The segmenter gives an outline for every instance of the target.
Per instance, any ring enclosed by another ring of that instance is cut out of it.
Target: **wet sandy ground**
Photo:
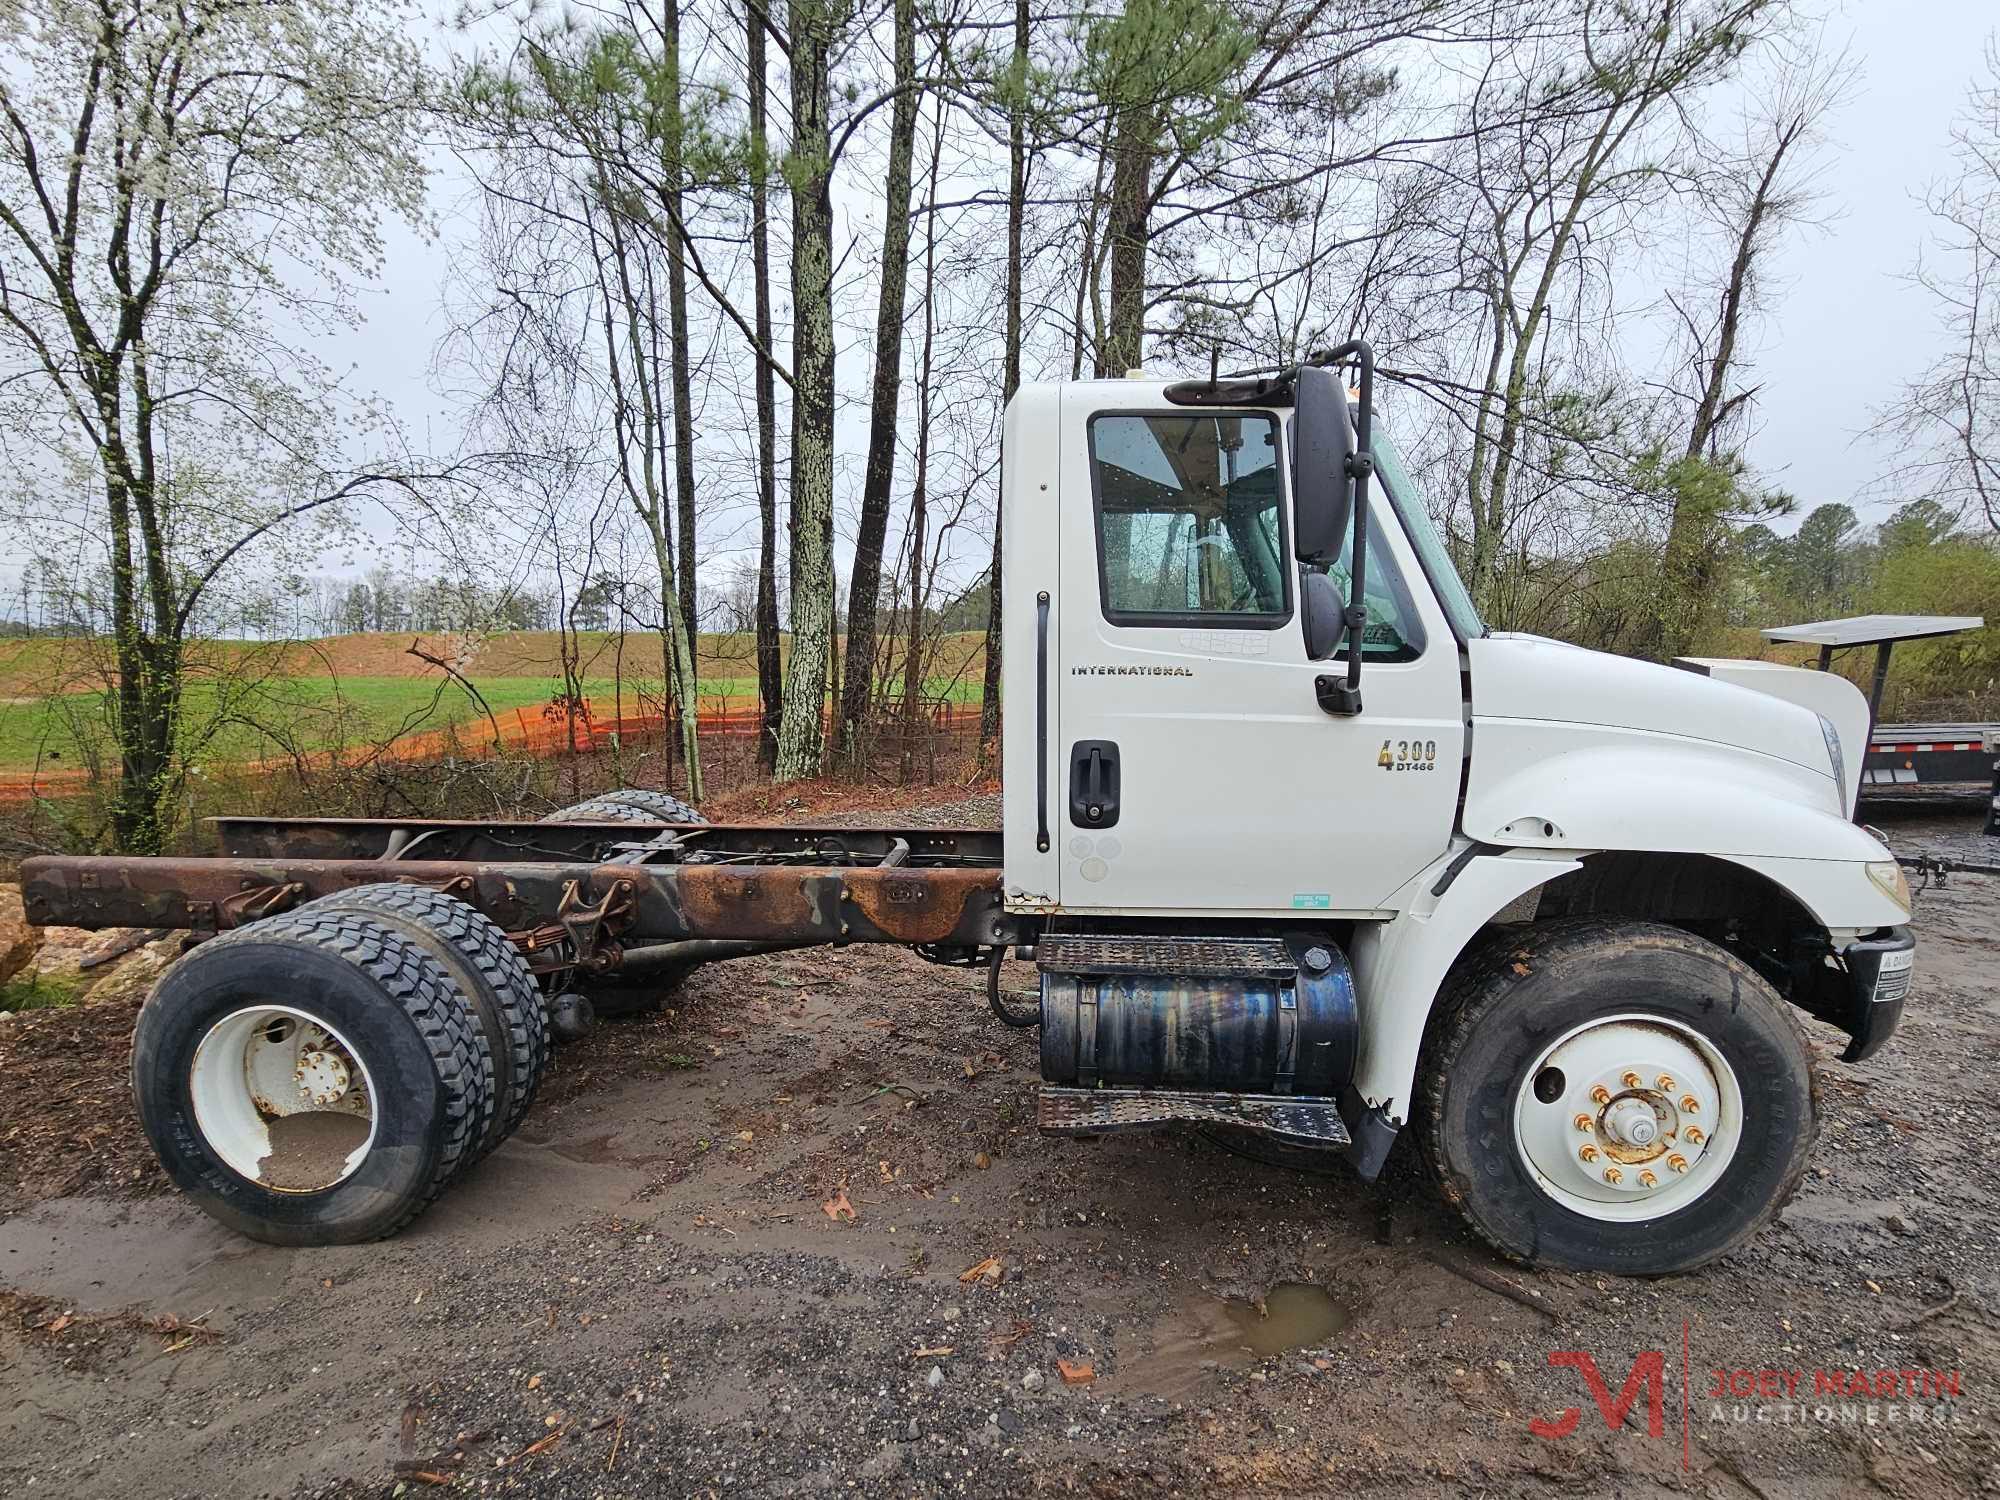
[[[1779,1223],[1741,1255],[1695,1275],[1650,1283],[1521,1271],[1473,1243],[1401,1154],[1377,1187],[1256,1164],[1195,1135],[1052,1141],[1034,1132],[1035,1037],[993,1023],[973,976],[884,950],[783,954],[698,973],[665,1014],[612,1025],[561,1054],[546,1097],[518,1135],[401,1236],[379,1245],[294,1252],[238,1240],[172,1196],[111,1196],[109,1185],[19,1206],[0,1231],[0,1493],[9,1496],[938,1494],[1434,1494],[1952,1495],[2000,1492],[1999,1173],[1989,1141],[2000,1112],[2000,881],[1960,877],[1921,898],[1917,993],[1887,1055],[1846,1068],[1834,1033],[1818,1028],[1823,1135],[1807,1186]],[[1955,1372],[1958,1397],[1813,1396],[1815,1372]],[[1659,1353],[1659,1436],[1644,1385],[1614,1431],[1561,1351],[1588,1351],[1615,1399],[1636,1359]],[[1971,820],[1906,818],[1888,829],[1899,845],[1991,859]],[[1531,1430],[1576,1409],[1569,1436]]]

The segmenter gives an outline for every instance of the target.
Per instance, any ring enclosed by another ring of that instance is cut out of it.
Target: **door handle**
[[[1118,745],[1108,740],[1083,740],[1073,744],[1070,758],[1069,807],[1071,824],[1079,827],[1104,829],[1116,826],[1120,810],[1120,770]]]

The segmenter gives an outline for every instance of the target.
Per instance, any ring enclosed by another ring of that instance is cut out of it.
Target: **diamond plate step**
[[[1270,1095],[1134,1088],[1075,1088],[1044,1084],[1040,1089],[1038,1112],[1040,1130],[1056,1134],[1088,1134],[1154,1127],[1181,1121],[1248,1128],[1306,1146],[1335,1148],[1349,1145],[1350,1137],[1333,1098],[1312,1096]]]
[[[1161,937],[1060,934],[1042,936],[1036,960],[1042,972],[1100,975],[1145,974],[1209,977],[1288,977],[1296,973],[1297,963],[1283,942],[1275,939],[1220,937]]]

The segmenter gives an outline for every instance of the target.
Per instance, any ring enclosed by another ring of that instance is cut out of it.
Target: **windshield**
[[[1371,437],[1375,471],[1419,557],[1423,568],[1456,632],[1467,640],[1487,635],[1487,629],[1411,481],[1398,452],[1377,419]]]

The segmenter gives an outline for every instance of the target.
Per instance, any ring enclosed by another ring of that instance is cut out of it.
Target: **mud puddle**
[[[1218,1370],[1244,1368],[1276,1355],[1323,1347],[1351,1326],[1356,1310],[1320,1286],[1287,1281],[1272,1287],[1259,1302],[1206,1296],[1186,1300],[1152,1329],[1150,1345],[1120,1359],[1116,1387],[1174,1398],[1190,1397]]]

